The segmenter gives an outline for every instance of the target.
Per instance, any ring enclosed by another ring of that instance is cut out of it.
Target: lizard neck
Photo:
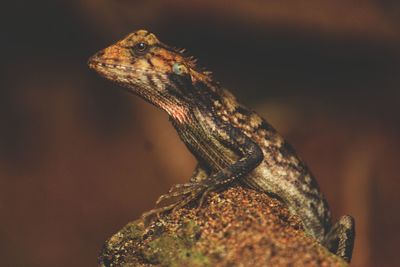
[[[195,120],[196,115],[201,117],[212,113],[215,117],[215,103],[219,102],[223,97],[220,92],[221,90],[218,85],[210,81],[206,81],[194,79],[178,79],[171,75],[170,82],[171,86],[166,86],[166,94],[157,100],[154,104],[167,112],[171,120],[181,124],[186,123],[196,123]]]
[[[168,103],[163,103],[159,106],[165,111],[166,111],[172,121],[176,124],[181,124],[190,123],[192,115],[191,117],[190,111],[186,106],[170,104]]]
[[[133,89],[131,85],[122,84],[122,86],[130,93],[137,95],[144,100],[154,106],[166,112],[169,116],[170,120],[181,124],[190,122],[190,110],[189,106],[176,98],[170,94],[160,94],[153,90],[141,90],[141,88],[135,87]]]

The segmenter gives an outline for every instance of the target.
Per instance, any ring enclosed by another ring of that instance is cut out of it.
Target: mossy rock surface
[[[346,262],[329,252],[315,240],[304,232],[298,217],[290,214],[283,204],[265,194],[237,186],[221,192],[210,194],[201,209],[196,208],[194,203],[190,206],[162,216],[145,227],[143,221],[139,220],[129,223],[105,243],[99,258],[100,266],[108,267],[117,266],[207,266],[347,266]]]

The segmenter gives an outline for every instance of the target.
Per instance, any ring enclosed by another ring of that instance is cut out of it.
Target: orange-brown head
[[[182,108],[189,106],[187,102],[191,100],[190,93],[190,87],[195,83],[199,81],[206,83],[211,82],[208,73],[200,71],[196,68],[195,61],[191,58],[185,57],[181,51],[172,48],[160,42],[155,35],[145,30],[138,30],[112,45],[100,51],[90,58],[88,63],[91,68],[97,71],[100,75],[125,87],[142,97],[153,104],[167,111],[171,116],[179,118]]]

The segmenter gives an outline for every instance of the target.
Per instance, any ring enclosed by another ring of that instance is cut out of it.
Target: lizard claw
[[[199,207],[200,209],[203,205],[207,196],[208,196],[211,191],[215,190],[215,188],[214,187],[210,187],[208,188],[203,192],[199,201],[198,209]]]
[[[169,190],[167,194],[162,195],[157,199],[156,204],[157,205],[159,205],[162,201],[178,197],[183,196],[192,192],[193,191],[194,191],[198,184],[194,183],[187,183],[183,184],[179,184],[175,185]]]
[[[194,200],[200,195],[202,195],[202,199],[208,192],[213,189],[208,185],[204,183],[187,183],[175,185],[169,190],[167,194],[161,195],[156,202],[156,206],[157,205],[166,200],[174,199],[175,198],[180,198],[172,203],[168,205],[153,209],[149,211],[142,214],[142,219],[146,222],[154,216],[158,217],[161,213],[172,210],[173,212],[181,208],[187,204]]]
[[[198,191],[192,191],[188,196],[178,203],[177,204],[172,210],[172,212],[174,212],[183,207],[189,203],[193,200],[196,199],[201,192],[201,190],[196,190]]]
[[[173,203],[173,204],[158,208],[156,208],[142,214],[141,217],[144,222],[145,225],[148,225],[151,220],[154,216],[158,216],[156,217],[159,218],[160,214],[169,210],[173,209],[177,204],[178,203]]]

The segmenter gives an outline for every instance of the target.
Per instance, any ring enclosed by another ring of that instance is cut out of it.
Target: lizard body
[[[214,81],[209,73],[201,70],[197,67],[194,59],[183,55],[183,51],[172,48],[159,41],[155,35],[144,30],[139,30],[94,55],[89,61],[89,66],[104,77],[121,85],[167,113],[179,136],[197,160],[198,164],[189,183],[173,186],[168,193],[160,197],[157,203],[167,200],[178,198],[174,203],[152,210],[150,214],[157,213],[181,207],[195,199],[200,198],[200,204],[208,192],[238,182],[259,191],[273,195],[285,203],[291,212],[300,216],[306,231],[330,250],[347,261],[351,260],[354,238],[354,219],[349,215],[342,216],[334,226],[331,222],[331,215],[327,203],[310,171],[288,143],[278,134],[276,130],[255,112],[240,104],[230,92]]]

